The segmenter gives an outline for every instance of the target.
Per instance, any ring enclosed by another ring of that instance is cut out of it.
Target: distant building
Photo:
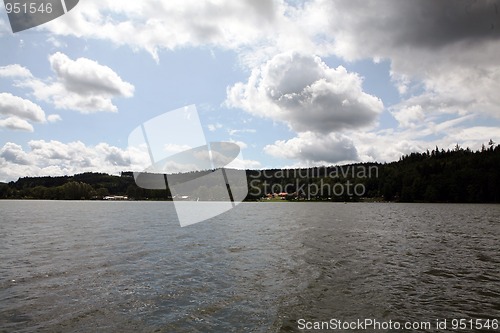
[[[124,196],[116,195],[114,196],[107,196],[103,197],[103,200],[128,200],[128,196]]]

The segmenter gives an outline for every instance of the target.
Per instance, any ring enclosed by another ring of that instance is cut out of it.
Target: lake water
[[[288,332],[299,332],[299,319],[309,322],[337,319],[349,322],[371,318],[383,322],[434,322],[446,319],[448,332],[453,319],[500,320],[500,205],[400,204],[374,203],[245,203],[222,215],[202,223],[183,228],[179,226],[172,202],[0,201],[0,332]],[[439,331],[434,327],[420,331]],[[467,327],[460,332],[474,330]]]

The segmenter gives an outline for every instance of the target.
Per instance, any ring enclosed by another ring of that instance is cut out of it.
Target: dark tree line
[[[119,176],[115,176],[102,173],[84,173],[71,176],[49,177],[27,177],[19,178],[17,181],[6,184],[0,184],[0,199],[36,199],[59,200],[78,200],[101,199],[107,196],[120,195],[127,195],[133,199],[141,199],[164,200],[169,197],[169,193],[165,190],[150,190],[139,188],[135,183],[133,176],[131,172],[124,172]]]
[[[402,157],[399,161],[384,165],[382,169],[379,186],[382,196],[387,200],[397,200],[407,202],[421,201],[426,202],[500,202],[500,145],[495,147],[490,141],[490,148],[483,147],[481,151],[472,151],[468,148],[464,149],[457,145],[454,150],[440,150],[437,146],[434,150],[421,153],[414,153]]]
[[[401,157],[399,161],[384,164],[376,163],[362,163],[340,166],[333,166],[298,169],[247,170],[248,195],[246,200],[258,200],[278,193],[286,200],[310,200],[355,201],[363,199],[410,202],[486,202],[500,203],[500,146],[490,142],[488,149],[484,146],[479,152],[457,146],[452,150],[435,149],[420,153],[413,153]],[[168,186],[162,190],[151,190],[138,187],[131,172],[123,172],[120,177],[101,173],[85,173],[72,176],[52,177],[23,177],[14,182],[0,184],[0,199],[41,199],[78,200],[99,199],[111,195],[127,195],[129,199],[144,200],[171,200],[171,194]],[[181,174],[169,178],[181,182],[205,175],[211,171]],[[205,192],[210,189],[204,188],[199,190]]]

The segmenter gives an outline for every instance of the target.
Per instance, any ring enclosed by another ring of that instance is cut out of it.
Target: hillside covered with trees
[[[447,202],[500,203],[500,146],[490,142],[489,148],[484,147],[478,152],[456,146],[454,150],[444,150],[437,147],[433,150],[419,153],[414,153],[401,157],[399,161],[388,163],[363,163],[339,166],[318,167],[301,169],[247,170],[248,194],[246,200],[259,200],[276,197],[286,200],[354,201],[365,200],[413,202]],[[0,183],[0,199],[100,200],[107,196],[126,196],[132,200],[172,200],[169,188],[162,190],[144,189],[136,186],[132,172],[123,172],[120,176],[97,173],[85,173],[72,176],[52,177],[24,177],[9,183]],[[210,171],[181,175],[179,176],[194,179]],[[210,190],[204,187],[203,191]]]
[[[385,200],[397,200],[407,202],[421,201],[428,202],[500,202],[500,145],[494,146],[491,141],[488,149],[483,146],[482,150],[474,152],[467,148],[463,149],[458,146],[452,151],[447,151],[436,149],[422,153],[414,153],[402,157],[400,161],[387,164],[382,167],[382,175],[378,184],[378,189]]]

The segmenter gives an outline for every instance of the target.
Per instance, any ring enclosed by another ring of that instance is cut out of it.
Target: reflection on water
[[[488,205],[370,204],[290,203],[246,203],[212,220],[180,229],[171,202],[92,202],[0,201],[0,331],[77,331],[238,332],[298,332],[297,319],[302,318],[312,321],[336,319],[349,320],[372,318],[388,321],[431,321],[456,318],[500,319],[500,206]]]

